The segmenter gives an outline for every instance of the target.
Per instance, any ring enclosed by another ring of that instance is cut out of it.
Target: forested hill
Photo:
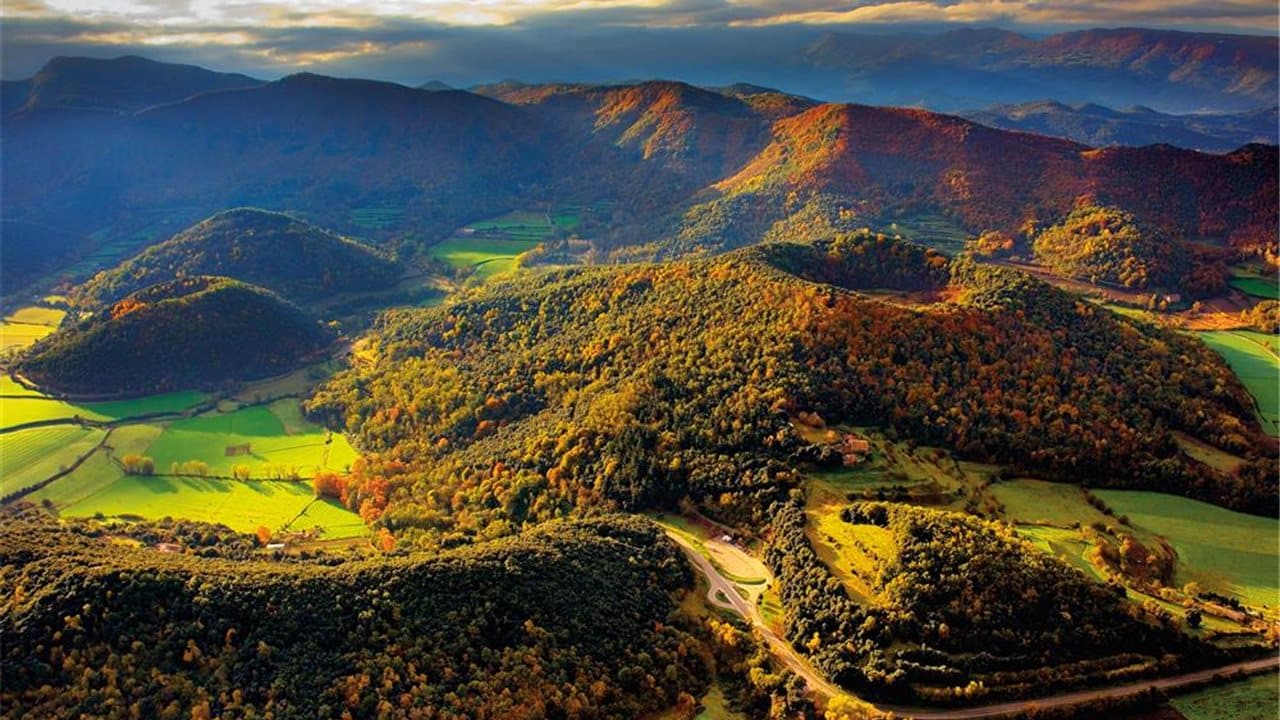
[[[1169,233],[1189,238],[1216,238],[1240,246],[1275,243],[1277,152],[1274,146],[1248,146],[1226,155],[1209,155],[1167,146],[1097,150],[1063,140],[996,130],[958,118],[918,110],[847,105],[823,105],[774,123],[771,142],[743,168],[715,185],[717,193],[684,215],[678,237],[691,246],[730,247],[774,234],[785,238],[811,234],[825,225],[863,226],[885,213],[912,208],[936,208],[973,234],[988,229],[1016,233],[1061,219],[1084,200],[1116,206]]]
[[[287,215],[253,208],[240,208],[219,213],[109,270],[97,274],[77,291],[77,300],[91,307],[114,301],[153,284],[196,275],[224,276],[259,285],[294,301],[306,301],[336,293],[382,288],[395,281],[397,265],[375,249]]]
[[[675,705],[679,693],[701,694],[710,678],[701,643],[682,629],[673,597],[693,581],[676,548],[650,523],[635,519],[609,519],[546,525],[513,540],[426,557],[353,561],[340,566],[206,559],[128,548],[107,538],[87,538],[53,521],[33,517],[0,522],[0,631],[4,637],[0,702],[13,717],[254,717],[299,718],[374,717],[396,712],[454,718],[537,716],[636,717]]]
[[[608,207],[588,239],[601,256],[654,258],[728,249],[776,236],[792,239],[821,237],[828,228],[878,227],[897,215],[936,214],[965,233],[1010,232],[1058,223],[1081,202],[1112,205],[1171,235],[1248,248],[1275,243],[1277,152],[1274,146],[1251,145],[1221,156],[1164,146],[1097,150],[1063,140],[988,128],[957,117],[920,110],[831,104],[741,85],[716,91],[677,82],[655,81],[616,86],[507,84],[464,91],[415,89],[388,83],[298,74],[274,82],[202,92],[131,112],[87,113],[56,105],[39,113],[12,113],[6,123],[3,212],[5,253],[23,260],[3,267],[7,289],[18,289],[109,244],[131,246],[163,239],[213,213],[238,204],[280,208],[344,234],[415,251],[430,246],[468,222],[520,208],[601,202]],[[109,64],[80,70],[107,94],[120,70]]]
[[[230,380],[246,380],[272,376],[296,367],[331,342],[330,333],[298,307],[261,288],[226,278],[198,275],[154,285],[101,309],[90,318],[63,328],[26,350],[15,369],[40,385],[64,392],[94,394],[139,394],[198,387],[213,387]]]
[[[1098,485],[1157,488],[1259,513],[1274,512],[1275,477],[1263,458],[1230,475],[1184,455],[1171,433],[1176,430],[1244,455],[1265,447],[1248,395],[1219,357],[1193,339],[1120,318],[1020,273],[958,261],[882,235],[856,234],[818,245],[770,244],[704,260],[552,272],[490,286],[447,306],[391,313],[375,336],[375,361],[337,376],[310,404],[311,413],[351,432],[368,453],[342,497],[363,516],[430,545],[457,533],[500,536],[523,523],[571,513],[578,507],[647,507],[671,505],[686,495],[723,498],[749,516],[792,484],[795,462],[815,455],[791,428],[790,415],[814,411],[829,421],[888,426],[904,437],[1013,465],[1026,473]],[[858,291],[875,288],[911,293],[912,303]]]

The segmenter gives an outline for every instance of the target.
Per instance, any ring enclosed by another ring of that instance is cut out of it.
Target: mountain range
[[[874,226],[885,218],[916,213],[940,214],[961,232],[1016,231],[1027,222],[1054,223],[1082,201],[1112,204],[1179,236],[1245,247],[1275,241],[1277,148],[1253,144],[1222,156],[1167,146],[1096,149],[1072,142],[990,128],[961,118],[922,110],[831,104],[744,84],[713,90],[667,80],[618,85],[502,83],[468,91],[415,89],[389,83],[299,74],[270,82],[123,57],[114,61],[55,60],[29,82],[6,84],[4,153],[3,242],[6,293],[108,246],[131,252],[224,208],[248,205],[291,212],[342,233],[416,252],[467,222],[531,204],[611,201],[617,209],[592,242],[605,257],[662,257],[749,244],[775,233],[806,234],[833,221]],[[371,211],[384,218],[372,225],[360,219]]]
[[[1066,103],[1091,102],[1122,107],[1138,103],[1166,112],[1245,110],[1276,105],[1277,37],[1249,36],[1131,28],[1072,31],[1036,38],[1000,29],[959,29],[938,34],[896,35],[826,32],[805,49],[805,59],[811,66],[832,72],[840,81],[842,96],[879,104],[920,105],[943,110],[956,110],[995,103],[1017,103],[1053,98]]]
[[[1175,114],[1161,113],[1146,107],[1115,109],[1091,103],[1066,104],[1050,100],[1010,105],[994,105],[984,109],[961,112],[964,117],[987,126],[1065,138],[1096,147],[1165,144],[1208,152],[1227,152],[1251,143],[1276,144],[1280,117],[1275,106],[1240,112]]]

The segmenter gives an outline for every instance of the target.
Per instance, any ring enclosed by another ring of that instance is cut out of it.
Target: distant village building
[[[871,445],[868,440],[853,434],[845,434],[838,443],[837,448],[841,455],[844,466],[848,467],[856,465],[864,461],[871,450]]]
[[[163,542],[155,544],[155,548],[158,552],[165,553],[171,553],[175,554],[183,552],[183,548],[181,545],[174,543]]]

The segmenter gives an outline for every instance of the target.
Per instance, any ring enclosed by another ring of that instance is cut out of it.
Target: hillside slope
[[[888,226],[894,216],[939,215],[959,233],[1008,232],[1058,222],[1082,201],[1117,207],[1175,236],[1247,247],[1274,245],[1278,165],[1275,146],[1249,145],[1227,155],[1210,155],[1164,146],[1094,150],[1068,141],[988,128],[959,118],[919,110],[824,104],[747,85],[714,91],[663,80],[618,86],[507,84],[477,88],[485,95],[302,74],[254,87],[205,93],[128,115],[54,109],[36,116],[18,113],[6,125],[3,209],[5,249],[14,241],[32,257],[3,271],[13,290],[106,244],[131,249],[168,236],[217,211],[246,204],[289,211],[345,234],[420,250],[468,222],[519,208],[598,203],[608,208],[588,238],[594,251],[619,259],[664,257],[728,249],[768,239],[807,239],[858,228]]]
[[[225,276],[261,286],[294,301],[311,300],[338,292],[375,289],[394,281],[398,272],[395,264],[371,247],[286,215],[248,207],[219,213],[109,270],[98,274],[78,290],[77,300],[90,306],[113,302],[145,287],[182,277],[205,275]]]
[[[465,222],[511,210],[522,194],[548,178],[547,156],[555,151],[538,120],[522,109],[465,92],[429,92],[381,82],[338,79],[302,74],[255,87],[206,93],[127,116],[59,112],[16,116],[5,124],[4,216],[44,229],[44,256],[66,252],[69,236],[90,247],[105,240],[137,245],[148,238],[159,241],[218,211],[245,205],[298,213],[325,227],[374,241],[434,242]],[[360,213],[371,209],[385,219],[370,225]]]
[[[431,545],[453,529],[516,526],[593,507],[668,507],[685,497],[715,498],[760,522],[766,502],[794,484],[796,463],[821,456],[792,430],[789,416],[814,411],[829,422],[888,426],[900,435],[1051,478],[1187,494],[1258,513],[1274,512],[1274,467],[1246,392],[1219,357],[1195,340],[1116,317],[1020,273],[949,260],[919,247],[873,235],[853,235],[819,246],[777,244],[751,248],[714,259],[548,273],[492,286],[444,307],[396,312],[385,319],[371,349],[374,361],[340,375],[314,397],[309,411],[352,434],[370,455],[344,497],[365,516]],[[1258,460],[1237,474],[1215,470],[1182,453],[1172,433],[1174,429]],[[917,293],[936,301],[908,305],[858,292],[870,288]]]
[[[191,387],[212,387],[227,381],[268,377],[293,368],[328,344],[329,334],[301,310],[263,289],[226,278],[196,276],[158,284],[130,295],[73,326],[66,327],[32,346],[16,365],[17,371],[39,384],[63,392],[91,394],[152,393]]]
[[[284,719],[390,714],[391,710],[441,717],[516,717],[535,707],[550,716],[635,717],[673,706],[680,692],[700,693],[709,678],[699,641],[680,629],[672,596],[692,581],[674,546],[646,521],[616,518],[541,527],[519,538],[437,555],[354,561],[335,567],[259,560],[233,561],[166,554],[79,535],[48,520],[7,518],[0,532],[0,628],[6,639],[1,659],[5,680],[0,702],[18,717],[61,717],[136,713],[143,717],[273,717]]]
[[[1209,152],[1229,152],[1249,143],[1277,144],[1278,111],[1275,107],[1235,113],[1167,114],[1140,107],[1122,110],[1084,103],[1068,105],[1052,100],[1014,105],[998,105],[961,114],[974,121],[993,127],[1059,137],[1095,147],[1118,145],[1135,146],[1163,144]]]
[[[992,129],[955,117],[918,110],[825,104],[775,123],[771,143],[738,172],[716,184],[713,198],[691,207],[675,237],[685,246],[729,247],[755,242],[786,218],[811,216],[810,225],[820,220],[834,227],[856,227],[883,213],[937,208],[973,234],[992,229],[1018,234],[1029,222],[1051,222],[1063,217],[1083,199],[1117,206],[1162,229],[1181,236],[1217,238],[1241,246],[1275,243],[1277,148],[1252,145],[1221,157],[1165,146],[1096,150],[1058,139]],[[792,227],[782,237],[796,236]]]
[[[113,59],[101,59],[82,57],[55,57],[30,79],[23,81],[6,81],[4,85],[4,115],[13,112],[33,113],[55,109],[126,114],[164,103],[179,101],[202,93],[252,87],[262,84],[259,80],[240,74],[218,73],[194,66],[158,62],[137,56],[123,56]]]
[[[1237,35],[1131,28],[1081,30],[1036,37],[993,28],[965,28],[933,34],[878,35],[863,33],[825,33],[808,47],[804,57],[814,67],[843,74],[847,97],[863,97],[880,104],[909,105],[923,104],[934,109],[955,110],[1001,102],[1012,103],[1052,98],[1069,103],[1092,102],[1119,107],[1137,103],[1168,112],[1194,112],[1210,107],[1220,110],[1247,110],[1276,104],[1277,40],[1273,35]]]

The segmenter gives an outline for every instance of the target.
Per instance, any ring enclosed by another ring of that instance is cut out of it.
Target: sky
[[[1142,27],[1274,35],[1277,31],[1276,0],[1126,0],[1101,3],[1088,0],[785,0],[157,0],[5,0],[0,8],[0,68],[5,79],[27,78],[55,54],[109,57],[132,53],[166,61],[191,62],[222,71],[237,71],[268,79],[301,70],[417,84],[434,79],[462,86],[514,77],[530,81],[564,80],[600,81],[663,76],[713,83],[731,74],[740,79],[787,71],[783,66],[821,31],[920,32],[960,26],[1000,27],[1031,34],[1095,27]]]

